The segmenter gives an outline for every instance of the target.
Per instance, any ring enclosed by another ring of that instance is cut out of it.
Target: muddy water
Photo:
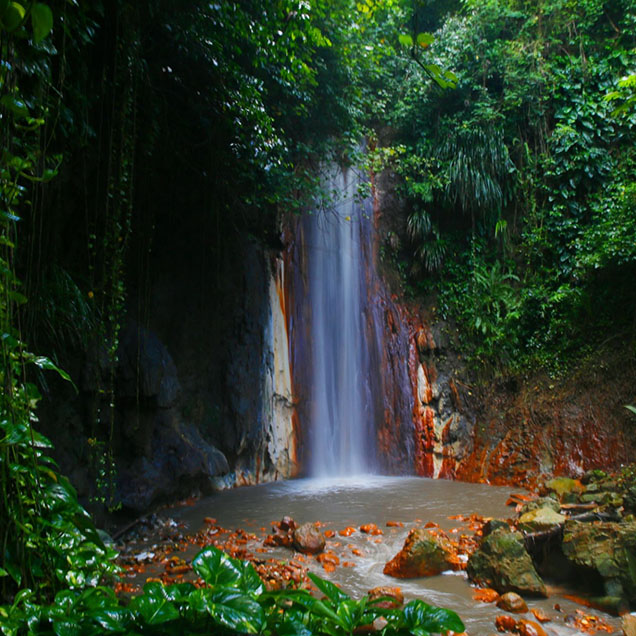
[[[268,528],[287,514],[299,523],[319,521],[324,523],[323,530],[339,530],[373,522],[384,531],[381,537],[369,536],[358,531],[347,537],[337,535],[329,541],[326,547],[354,565],[350,567],[337,567],[334,573],[327,574],[318,563],[308,558],[309,567],[318,574],[339,584],[354,597],[361,597],[370,589],[377,586],[400,586],[406,599],[419,598],[429,603],[453,609],[462,617],[470,636],[495,634],[494,619],[503,612],[491,604],[476,602],[472,599],[473,590],[463,573],[451,573],[421,579],[399,580],[386,576],[382,572],[385,563],[399,551],[410,528],[431,521],[453,534],[472,533],[459,521],[448,516],[478,514],[488,517],[511,517],[514,511],[504,503],[512,490],[508,488],[422,478],[369,476],[360,478],[329,480],[297,480],[224,491],[199,501],[194,507],[173,510],[169,513],[176,521],[184,523],[192,533],[203,525],[203,517],[214,516],[220,526],[230,529],[242,528],[259,536],[264,536],[263,528]],[[577,616],[577,610],[603,617],[618,629],[618,620],[600,612],[584,608],[562,597],[554,588],[549,599],[526,599],[529,607],[542,609],[553,620],[543,625],[547,633],[553,635],[567,635],[584,633],[567,625],[568,620]],[[288,559],[293,553],[285,548],[276,548],[268,555]],[[404,527],[386,527],[386,521],[402,522]],[[362,552],[363,556],[354,556],[353,547]],[[249,547],[253,549],[260,545],[260,540]],[[554,610],[554,604],[560,605],[561,611]],[[535,620],[529,613],[525,618]]]

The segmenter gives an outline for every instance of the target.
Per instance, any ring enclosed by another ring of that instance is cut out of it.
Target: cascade
[[[353,169],[332,168],[325,181],[330,200],[302,219],[306,285],[302,321],[306,323],[310,364],[308,379],[309,408],[304,411],[310,423],[306,465],[310,475],[316,477],[353,475],[372,472],[376,469],[376,442],[377,390],[380,385],[378,365],[372,363],[381,348],[376,336],[382,331],[373,328],[370,306],[369,272],[372,265],[372,204],[370,198],[359,196],[360,177]]]

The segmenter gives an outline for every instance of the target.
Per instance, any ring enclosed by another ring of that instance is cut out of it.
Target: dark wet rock
[[[513,613],[524,613],[528,611],[527,605],[523,598],[518,594],[514,592],[506,592],[500,596],[496,603],[496,606],[501,609]]]
[[[586,472],[581,478],[581,482],[586,485],[603,480],[607,477],[607,473],[599,469],[591,469]]]
[[[293,547],[294,541],[294,532],[297,528],[297,524],[290,516],[284,516],[280,521],[272,527],[272,534],[266,538],[264,544],[270,546]]]
[[[585,523],[569,520],[564,527],[562,547],[563,553],[570,562],[587,570],[590,578],[599,576],[602,580],[606,597],[622,599],[627,602],[636,602],[636,523],[619,523],[613,522]]]
[[[557,498],[550,496],[545,497],[540,497],[534,500],[528,502],[523,505],[520,512],[520,516],[528,512],[542,508],[549,508],[558,513],[560,511],[561,507],[560,503]]]
[[[527,512],[521,515],[518,521],[519,529],[526,532],[541,532],[562,524],[566,521],[567,517],[556,512],[553,508],[541,507]]]
[[[296,550],[305,554],[316,554],[323,551],[326,543],[325,537],[316,523],[305,523],[295,529],[293,533],[293,545]]]
[[[455,552],[451,543],[447,538],[429,533],[426,529],[415,528],[410,531],[400,552],[384,566],[383,573],[398,578],[413,578],[436,575],[446,570],[457,569]]]
[[[531,558],[525,548],[523,537],[520,533],[499,529],[484,538],[480,546],[469,558],[467,569],[469,578],[476,583],[488,586],[502,593],[509,591],[538,596],[546,596],[546,589],[534,566]]]

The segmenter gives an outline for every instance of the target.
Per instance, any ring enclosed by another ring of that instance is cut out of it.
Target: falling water
[[[308,276],[307,295],[310,328],[312,369],[310,375],[310,442],[308,464],[310,474],[315,477],[353,475],[371,472],[375,466],[374,400],[372,395],[373,377],[369,361],[374,347],[368,344],[366,310],[368,303],[367,267],[371,249],[372,205],[368,198],[361,198],[358,193],[360,180],[353,169],[333,169],[328,179],[328,188],[333,201],[323,206],[304,219],[305,243]]]

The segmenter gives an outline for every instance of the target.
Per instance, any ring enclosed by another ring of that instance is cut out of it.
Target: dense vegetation
[[[416,293],[437,291],[440,313],[456,321],[465,351],[477,366],[504,371],[539,366],[558,373],[611,338],[634,343],[636,321],[636,292],[633,281],[636,270],[636,192],[634,188],[634,128],[636,113],[633,108],[635,7],[634,2],[570,1],[468,0],[434,24],[436,40],[429,49],[441,65],[452,69],[457,77],[457,89],[442,93],[413,73],[386,111],[395,129],[397,168],[403,178],[403,192],[409,201],[410,281]],[[422,5],[422,20],[429,13]]]
[[[281,620],[274,597],[263,596],[251,574],[234,562],[236,590],[151,589],[128,608],[97,584],[113,576],[112,553],[79,504],[73,488],[47,456],[49,442],[33,429],[40,388],[55,384],[42,371],[60,372],[74,350],[106,358],[100,389],[110,408],[90,414],[104,504],[112,505],[115,363],[129,287],[142,299],[158,225],[168,234],[192,226],[207,236],[215,264],[229,259],[233,249],[232,235],[249,235],[262,244],[275,244],[279,214],[301,209],[319,188],[313,168],[322,157],[350,158],[364,134],[397,172],[409,214],[402,248],[391,242],[386,249],[404,270],[413,294],[437,293],[440,312],[456,321],[471,359],[504,370],[540,363],[555,371],[612,335],[633,343],[636,320],[636,192],[634,184],[635,16],[634,1],[402,0],[295,0],[223,2],[182,1],[42,2],[0,0],[0,312],[2,347],[0,414],[0,575],[2,632],[89,633],[132,629],[162,632],[164,620],[180,631],[205,629],[209,619],[231,629],[282,633],[303,623],[306,633],[332,622],[329,633],[347,633],[376,614],[328,587],[324,607],[305,594],[289,594]],[[458,626],[454,617],[414,604],[397,616],[385,633],[419,633]],[[241,606],[228,624],[216,594]]]

